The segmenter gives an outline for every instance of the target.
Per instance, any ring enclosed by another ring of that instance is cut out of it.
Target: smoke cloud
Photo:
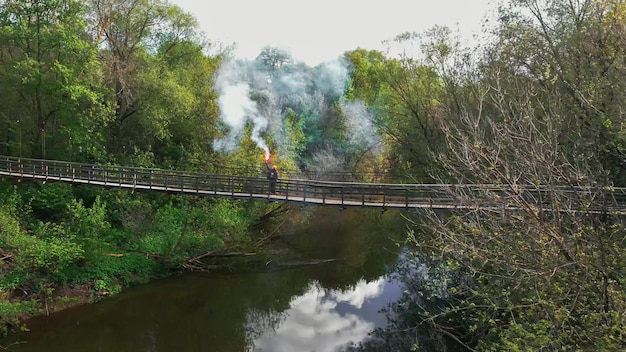
[[[347,127],[350,132],[348,138],[348,142],[355,146],[366,149],[370,149],[370,151],[376,154],[380,154],[381,140],[379,136],[375,131],[374,122],[375,118],[362,101],[356,101],[354,102],[344,102],[342,105],[346,119]]]
[[[225,136],[221,139],[214,141],[213,145],[215,150],[221,150],[230,152],[235,150],[239,145],[246,123],[252,123],[253,127],[251,138],[263,150],[268,153],[269,149],[266,143],[261,137],[261,133],[267,129],[268,121],[259,111],[257,103],[250,98],[251,90],[249,83],[244,80],[235,63],[229,63],[222,66],[218,74],[216,81],[216,89],[219,95],[218,102],[221,120],[228,126],[229,130]]]
[[[262,137],[270,136],[274,150],[272,151],[301,165],[305,165],[310,170],[322,170],[330,168],[337,171],[345,170],[348,156],[343,154],[341,142],[325,140],[325,134],[336,130],[340,116],[336,107],[344,114],[347,132],[344,141],[351,145],[352,149],[375,151],[380,144],[373,124],[374,118],[363,102],[347,102],[344,97],[350,73],[348,62],[340,58],[311,67],[299,62],[294,62],[285,52],[278,56],[272,56],[273,51],[269,50],[253,61],[241,60],[227,62],[222,65],[216,78],[216,90],[219,95],[218,102],[221,114],[221,120],[227,128],[226,135],[213,143],[215,149],[229,152],[236,150],[248,124],[252,125],[252,140],[264,151],[269,152],[267,143]],[[294,147],[291,137],[294,128],[304,128],[306,144],[310,149],[303,151]],[[289,113],[298,115],[298,127],[288,124],[286,118]]]

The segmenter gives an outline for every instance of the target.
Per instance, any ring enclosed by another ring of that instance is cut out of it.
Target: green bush
[[[13,265],[5,267],[7,272],[3,277],[1,286],[13,288],[23,285],[34,284],[38,277],[61,271],[70,264],[82,258],[83,252],[81,247],[64,236],[64,231],[62,227],[54,224],[46,223],[39,223],[35,226],[36,232],[32,235],[25,232],[20,226],[19,219],[7,213],[7,208],[0,208],[0,248],[4,252],[12,253],[14,257]]]
[[[82,258],[84,253],[83,249],[77,244],[62,238],[58,238],[40,239],[36,237],[27,235],[20,235],[10,240],[10,247],[17,253],[16,258],[16,266],[25,270],[31,270],[39,272],[43,274],[53,274],[62,270],[70,264]]]
[[[127,253],[118,257],[104,255],[99,260],[88,262],[83,266],[75,265],[69,266],[61,272],[56,273],[49,278],[58,284],[82,285],[101,281],[107,285],[117,282],[123,285],[127,285],[138,282],[147,282],[150,278],[162,275],[164,271],[160,265],[152,259],[143,254],[133,253]]]
[[[72,194],[72,190],[70,185],[63,183],[48,183],[44,184],[36,182],[26,184],[28,185],[23,193],[23,197],[34,213],[31,215],[42,221],[59,221],[65,218],[67,214],[67,204],[71,202],[74,198]]]
[[[20,322],[20,316],[38,314],[38,303],[35,301],[25,301],[13,303],[0,300],[0,337],[5,337],[7,334],[10,327],[14,328],[18,327],[25,330],[27,328]]]

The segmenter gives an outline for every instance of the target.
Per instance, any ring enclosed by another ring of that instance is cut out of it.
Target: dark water
[[[289,249],[290,255],[265,258],[247,263],[244,270],[238,269],[224,273],[192,274],[166,279],[135,287],[94,304],[69,309],[50,316],[33,319],[27,323],[31,330],[0,343],[10,351],[44,351],[48,352],[95,351],[157,351],[161,352],[208,351],[336,351],[365,339],[373,328],[386,325],[386,317],[378,311],[401,295],[400,285],[385,276],[386,271],[397,259],[400,248],[395,241],[404,238],[404,227],[398,213],[358,210],[341,212],[336,209],[301,210],[279,229],[284,234],[279,246]],[[324,259],[334,260],[321,264],[313,264]]]

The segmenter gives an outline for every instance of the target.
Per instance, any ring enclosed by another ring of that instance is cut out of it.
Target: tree
[[[44,157],[50,156],[62,159],[73,157],[72,153],[88,156],[102,154],[102,141],[99,130],[108,123],[108,106],[103,103],[104,93],[101,84],[101,73],[96,56],[96,47],[85,39],[87,27],[84,20],[85,8],[79,1],[40,1],[10,0],[0,4],[0,41],[2,47],[0,55],[0,91],[7,100],[0,109],[0,117],[9,134],[3,135],[5,153]]]
[[[431,213],[421,229],[424,235],[414,240],[420,250],[447,264],[449,270],[465,276],[466,280],[449,290],[446,308],[436,315],[421,314],[418,320],[431,325],[445,335],[451,332],[470,347],[486,350],[518,349],[621,350],[626,346],[626,322],[622,314],[626,306],[623,267],[626,263],[626,248],[623,242],[623,219],[608,209],[614,201],[611,188],[622,176],[612,171],[616,163],[609,158],[608,146],[620,144],[621,134],[613,127],[617,117],[607,113],[621,111],[623,102],[607,98],[620,93],[619,84],[608,89],[613,70],[620,71],[623,61],[613,61],[610,53],[622,51],[590,39],[590,33],[603,33],[603,41],[613,37],[600,29],[607,23],[605,15],[618,9],[616,1],[513,1],[514,6],[520,4],[532,15],[526,18],[523,11],[503,11],[503,22],[496,42],[471,71],[462,66],[449,70],[445,116],[440,122],[448,147],[437,155],[445,169],[439,179],[461,184],[493,184],[492,188],[478,188],[469,192],[460,187],[451,189],[454,195],[468,204],[483,202],[499,206],[446,215]]]
[[[133,157],[133,153],[138,156],[147,153],[155,156],[148,158],[163,167],[204,169],[212,151],[210,143],[216,136],[216,121],[219,115],[216,100],[216,94],[213,89],[214,76],[220,61],[220,57],[207,57],[199,44],[191,42],[180,42],[174,46],[168,41],[163,44],[154,58],[146,58],[146,65],[137,75],[137,82],[141,84],[135,89],[135,99],[141,108],[133,117],[124,122],[125,129],[118,136],[126,147],[127,157]]]
[[[411,178],[420,182],[430,180],[430,170],[436,162],[431,157],[431,151],[437,150],[442,143],[438,121],[441,117],[440,104],[442,83],[437,71],[430,67],[425,59],[404,54],[397,59],[386,59],[377,52],[369,52],[355,51],[346,55],[352,63],[350,97],[364,99],[374,112],[375,119],[374,123],[384,136],[385,155],[388,167],[393,174],[402,178]],[[401,43],[415,39],[414,35],[405,34],[397,37],[396,42]]]
[[[212,89],[213,77],[221,60],[221,54],[211,57],[205,53],[211,45],[200,39],[196,20],[178,7],[161,0],[93,0],[91,10],[92,25],[96,30],[94,36],[104,49],[101,53],[103,65],[107,74],[109,88],[116,107],[114,123],[109,132],[109,151],[128,163],[146,166],[158,164],[164,167],[179,167],[190,164],[195,168],[204,168],[211,151],[209,141],[214,138],[217,113],[216,96]]]
[[[267,72],[268,78],[272,78],[279,74],[283,71],[290,65],[294,64],[294,61],[289,52],[283,49],[274,47],[265,46],[255,60],[257,64],[263,70]]]
[[[577,1],[551,0],[525,0],[511,2],[509,7],[501,9],[502,24],[498,33],[501,39],[497,53],[518,71],[531,77],[544,86],[546,92],[553,96],[548,107],[570,117],[565,123],[575,136],[582,133],[590,146],[594,146],[593,156],[602,159],[602,167],[609,173],[612,182],[623,184],[624,148],[625,141],[621,126],[625,108],[626,86],[623,80],[625,51],[624,33],[624,16],[626,8],[623,2],[611,0]],[[562,143],[575,144],[579,143],[576,139],[563,136]]]

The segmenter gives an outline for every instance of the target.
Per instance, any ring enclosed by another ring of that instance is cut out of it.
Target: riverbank
[[[376,211],[342,211],[335,209],[306,208],[290,214],[287,220],[280,218],[263,231],[252,236],[260,239],[276,228],[273,239],[266,241],[262,251],[242,251],[228,255],[206,257],[205,265],[212,267],[209,272],[184,273],[125,288],[120,293],[97,300],[97,304],[84,304],[52,314],[33,318],[28,321],[30,332],[18,333],[0,341],[18,352],[37,351],[49,345],[48,351],[80,351],[89,349],[112,350],[148,350],[157,346],[159,351],[194,350],[237,351],[248,350],[252,346],[275,351],[276,344],[289,343],[296,351],[308,346],[327,346],[329,351],[335,346],[356,343],[366,338],[371,329],[384,326],[386,318],[379,310],[399,296],[399,287],[384,278],[396,261],[401,248],[397,246],[398,240],[404,237],[402,221],[391,211],[384,214]],[[304,333],[297,340],[293,339],[292,327]]]
[[[121,278],[115,281],[94,280],[84,283],[72,284],[68,283],[61,285],[53,279],[39,281],[39,286],[28,286],[22,285],[11,290],[0,290],[0,337],[28,328],[27,320],[39,316],[48,316],[68,308],[94,303],[103,298],[117,294],[133,286],[145,283],[155,279],[159,279],[167,276],[165,268],[159,269],[154,265],[155,271],[148,274],[144,273],[140,276],[132,272],[130,277],[122,277],[120,273],[109,273]],[[2,270],[9,275],[14,272],[11,264],[3,263]]]
[[[96,301],[102,297],[114,295],[129,287],[189,270],[185,264],[200,263],[198,258],[233,250],[243,251],[260,246],[268,235],[260,224],[281,213],[277,204],[263,202],[241,201],[152,193],[133,194],[125,191],[54,183],[27,182],[17,183],[0,179],[0,337],[22,328],[24,320],[30,317],[49,314],[73,306]]]
[[[57,281],[60,275],[53,275],[38,288],[22,286],[11,291],[5,291],[1,303],[4,307],[3,322],[15,333],[29,318],[50,315],[65,309],[99,301],[103,298],[117,295],[139,285],[199,269],[218,274],[265,272],[278,272],[288,270],[317,271],[318,279],[329,284],[340,281],[372,280],[384,273],[384,267],[375,272],[363,270],[364,266],[371,267],[375,263],[390,262],[398,249],[394,241],[400,241],[404,236],[401,218],[392,212],[384,214],[370,210],[342,211],[335,208],[294,209],[287,217],[266,217],[264,225],[249,227],[254,231],[245,236],[246,241],[228,242],[220,249],[208,251],[203,255],[174,261],[160,256],[131,252],[103,256],[97,266],[93,262],[80,267],[66,268],[65,275],[75,278],[90,277],[97,272],[108,280],[100,278],[77,283]],[[333,273],[317,270],[338,261],[348,271]],[[4,263],[2,267],[5,272],[12,272],[7,264],[16,265],[14,261]],[[285,213],[275,211],[273,215]]]

